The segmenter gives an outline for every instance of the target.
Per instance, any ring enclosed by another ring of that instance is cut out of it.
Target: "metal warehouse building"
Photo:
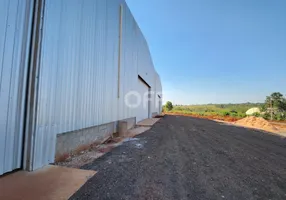
[[[154,68],[147,43],[144,37],[124,0],[0,0],[0,62],[1,66],[0,93],[1,116],[0,133],[0,175],[15,169],[34,170],[53,162],[56,156],[62,155],[82,146],[98,141],[102,141],[116,131],[120,120],[126,120],[130,128],[138,121],[150,117],[161,112],[161,93],[162,89],[159,76]],[[145,101],[146,93],[149,98]]]

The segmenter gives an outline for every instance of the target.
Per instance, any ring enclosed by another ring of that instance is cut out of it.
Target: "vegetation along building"
[[[144,37],[124,0],[0,0],[1,4],[0,10],[0,37],[1,89],[0,160],[0,175],[15,169],[34,170],[53,162],[56,157],[95,142],[102,141],[117,131],[118,120],[126,120],[129,127],[133,126],[136,122],[161,112],[161,84],[159,76],[154,68],[147,43]]]

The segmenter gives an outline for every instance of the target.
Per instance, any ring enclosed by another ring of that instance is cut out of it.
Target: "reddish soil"
[[[279,123],[275,122],[269,122],[272,124],[276,127],[284,129],[286,129],[286,124]]]
[[[227,116],[211,115],[207,116],[203,116],[196,114],[187,114],[179,113],[173,112],[175,113],[167,113],[165,114],[172,115],[188,116],[190,116],[198,118],[206,119],[215,120],[220,120],[230,122],[234,122],[240,119],[241,119],[243,118],[235,117]]]

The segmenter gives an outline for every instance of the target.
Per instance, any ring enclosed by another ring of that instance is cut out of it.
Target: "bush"
[[[247,116],[245,113],[242,113],[238,114],[239,117],[244,118]]]
[[[285,114],[286,113],[281,112],[279,113],[277,113],[274,117],[275,120],[281,121],[286,119]]]
[[[256,112],[252,114],[252,116],[259,117],[261,116],[260,113]]]
[[[166,110],[167,111],[171,111],[173,109],[173,105],[172,102],[168,101],[167,101],[165,106],[164,106]]]
[[[270,113],[264,113],[262,116],[264,119],[269,120],[271,119],[271,117]]]
[[[223,111],[223,116],[229,116],[231,114],[229,112],[225,111],[224,113]]]
[[[239,116],[238,115],[237,113],[232,112],[231,111],[230,116],[235,117]]]
[[[235,110],[231,110],[230,113],[237,113],[235,114],[239,113]]]

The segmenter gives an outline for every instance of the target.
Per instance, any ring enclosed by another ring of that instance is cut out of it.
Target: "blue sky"
[[[142,0],[126,0],[149,45],[155,67],[161,77],[164,95],[164,101],[170,100],[176,104],[232,103],[249,102],[263,102],[266,96],[273,92],[278,91],[286,95],[286,0]]]

